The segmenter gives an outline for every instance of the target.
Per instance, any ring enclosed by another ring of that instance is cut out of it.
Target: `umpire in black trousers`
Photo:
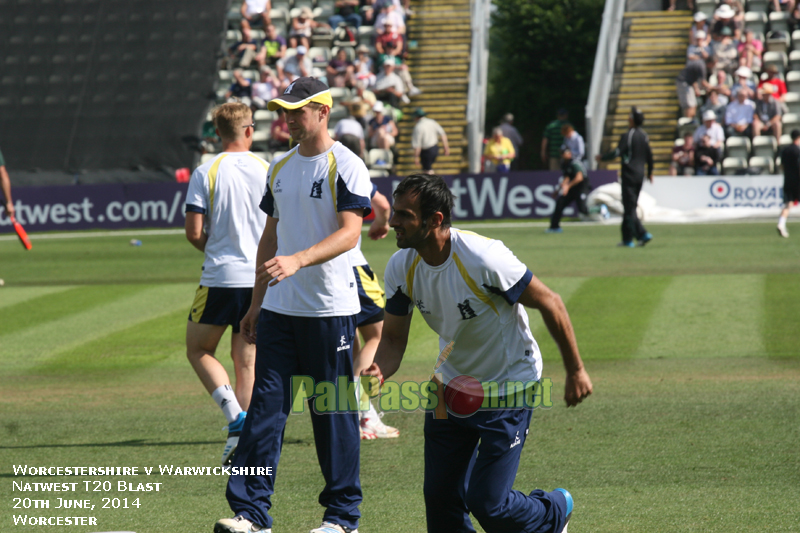
[[[651,240],[652,236],[643,226],[637,215],[638,197],[642,187],[645,175],[645,163],[647,167],[647,178],[652,184],[653,178],[653,158],[648,136],[641,127],[644,121],[644,114],[633,106],[629,119],[630,130],[622,135],[616,149],[601,156],[596,156],[596,161],[608,161],[620,157],[622,162],[621,179],[622,200],[624,211],[622,226],[622,241],[618,246],[635,247],[634,239],[638,240],[641,247]]]

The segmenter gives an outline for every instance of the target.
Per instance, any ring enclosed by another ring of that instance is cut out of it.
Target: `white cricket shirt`
[[[279,220],[277,225],[278,243],[277,256],[288,256],[311,247],[339,230],[337,212],[349,209],[363,209],[365,215],[369,214],[372,185],[364,162],[338,141],[327,151],[314,157],[302,157],[296,146],[271,166],[266,193],[260,207],[270,216]],[[262,307],[271,311],[292,316],[324,317],[353,315],[360,312],[357,287],[348,254],[344,253],[322,264],[306,267],[267,290]]]
[[[224,152],[197,168],[191,176],[186,199],[186,211],[204,213],[204,229],[208,236],[200,284],[209,287],[253,287],[255,280],[255,264],[258,245],[266,222],[266,217],[258,207],[267,181],[268,163],[250,152]]]
[[[440,350],[455,339],[453,352],[439,370],[445,383],[459,375],[469,375],[482,382],[533,381],[541,378],[542,362],[539,348],[531,333],[526,312],[521,304],[515,303],[532,279],[532,274],[501,241],[486,238],[474,233],[451,228],[451,252],[447,260],[440,266],[430,266],[412,249],[401,249],[391,257],[385,272],[386,312],[399,316],[407,315],[416,307],[430,327],[440,336]],[[437,354],[431,354],[431,364],[435,363]]]

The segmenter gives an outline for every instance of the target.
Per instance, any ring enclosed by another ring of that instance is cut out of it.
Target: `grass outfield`
[[[800,239],[778,239],[771,224],[722,224],[693,226],[653,226],[654,242],[645,249],[616,249],[617,227],[571,226],[561,235],[544,235],[541,228],[480,227],[478,233],[501,239],[565,300],[596,392],[575,410],[561,404],[536,412],[515,485],[520,490],[569,488],[577,503],[569,532],[800,531],[800,331]],[[30,253],[12,241],[0,241],[0,325],[0,485],[3,495],[0,531],[15,531],[13,516],[96,516],[97,526],[29,526],[20,530],[78,532],[122,530],[150,533],[173,531],[210,532],[213,521],[230,514],[224,496],[225,476],[159,476],[159,465],[216,467],[225,439],[223,418],[200,384],[184,357],[185,322],[200,273],[202,258],[180,235],[143,235],[143,247],[129,247],[129,236],[36,240]],[[361,478],[365,496],[361,532],[424,532],[422,414],[388,414],[384,421],[402,430],[399,440],[363,442]],[[275,533],[306,533],[322,516],[316,500],[321,484],[308,414],[290,417],[274,498]],[[153,475],[133,477],[15,477],[12,465],[154,467]],[[417,315],[412,323],[412,337],[398,380],[427,378],[436,356],[437,339]],[[556,400],[563,394],[563,370],[555,347],[538,317],[531,313],[533,330],[545,357],[545,376],[554,379]],[[75,493],[14,492],[12,481],[79,483]],[[390,240],[364,243],[364,251],[379,276],[395,247]],[[161,484],[159,492],[117,492],[119,480]],[[50,509],[13,509],[14,497],[50,500]],[[59,498],[91,500],[96,509],[53,509]],[[86,480],[111,481],[111,492],[83,491]],[[102,509],[103,498],[127,498],[129,509]],[[219,358],[230,368],[225,336]],[[800,236],[800,224],[789,224],[789,231]]]

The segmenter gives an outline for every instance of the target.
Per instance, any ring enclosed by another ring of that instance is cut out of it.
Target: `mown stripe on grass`
[[[534,309],[526,309],[529,319],[530,327],[542,353],[544,359],[560,359],[559,353],[542,319],[539,311]],[[547,277],[540,280],[560,296],[566,304],[569,311],[569,300],[589,278],[585,277]]]
[[[29,369],[51,357],[71,349],[79,345],[170,312],[184,310],[188,314],[195,285],[182,283],[153,286],[142,285],[132,286],[139,290],[135,294],[80,312],[72,314],[20,331],[13,332],[0,338],[3,348],[0,352],[0,363],[5,371],[20,371]]]
[[[766,351],[770,356],[800,356],[800,329],[798,325],[800,321],[800,274],[770,274],[766,276],[764,287],[764,319],[761,325],[762,336],[764,340]]]
[[[638,350],[654,312],[660,302],[664,291],[671,281],[671,277],[599,277],[590,279],[581,285],[566,303],[575,331],[582,358],[586,360],[599,359],[623,359],[633,357]],[[555,348],[547,358],[560,359],[559,352]]]
[[[129,296],[143,289],[134,285],[97,285],[76,287],[53,294],[46,294],[19,302],[15,305],[0,309],[0,323],[4,325],[0,337],[0,342],[3,342],[3,335],[12,332],[17,333],[71,315],[87,311],[115,300]]]
[[[130,370],[146,367],[157,363],[171,356],[185,354],[186,310],[179,310],[138,323],[132,326],[78,345],[47,360],[31,369],[31,373],[79,373]],[[221,354],[227,351],[227,346],[220,346]]]
[[[0,309],[12,306],[28,300],[46,295],[51,295],[74,288],[73,286],[65,285],[66,286],[26,287],[8,287],[0,288]]]
[[[766,354],[761,332],[764,303],[764,276],[760,274],[738,275],[693,275],[676,277],[664,293],[660,303],[650,322],[645,338],[636,354],[637,357],[718,357],[762,355]]]

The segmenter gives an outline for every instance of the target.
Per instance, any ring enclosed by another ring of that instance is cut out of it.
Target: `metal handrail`
[[[586,146],[587,158],[591,167],[595,168],[594,156],[600,152],[608,106],[609,97],[613,83],[614,72],[623,20],[626,0],[607,0],[604,8],[603,17],[596,53],[588,101],[586,107]]]

